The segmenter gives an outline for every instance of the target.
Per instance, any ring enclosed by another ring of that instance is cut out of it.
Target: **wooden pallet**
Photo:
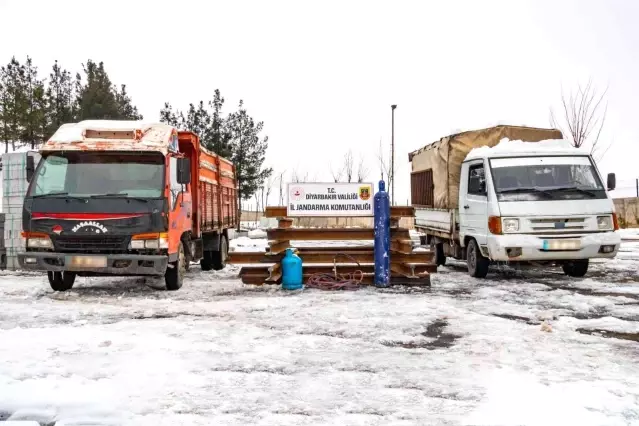
[[[352,274],[360,270],[364,275],[363,284],[373,284],[374,252],[372,242],[375,231],[371,228],[292,228],[293,220],[286,217],[286,207],[267,207],[265,217],[278,217],[278,227],[267,231],[269,246],[267,252],[231,252],[228,263],[244,265],[239,273],[245,284],[280,284],[282,275],[280,263],[286,249],[291,247],[291,241],[356,241],[369,242],[358,246],[338,247],[323,246],[311,247],[301,247],[296,249],[303,262],[303,275],[306,282],[313,274],[324,273],[333,274],[336,267],[338,274]],[[430,274],[436,272],[436,266],[433,261],[433,253],[426,251],[414,252],[409,231],[398,227],[399,218],[414,216],[414,208],[402,207],[391,207],[391,284],[430,286]]]
[[[351,247],[301,247],[296,249],[298,254],[304,263],[332,263],[337,260],[341,263],[345,262],[374,263],[374,255],[372,247]],[[234,264],[243,264],[279,263],[284,256],[284,253],[257,252],[230,252],[228,262]],[[433,256],[432,252],[425,251],[408,254],[402,253],[392,253],[393,262],[402,263],[409,263],[428,264],[432,263]],[[337,255],[342,253],[349,256]]]

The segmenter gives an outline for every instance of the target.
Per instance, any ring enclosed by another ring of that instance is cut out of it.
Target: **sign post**
[[[372,183],[289,183],[287,190],[288,195],[287,212],[287,217],[374,217],[373,204],[374,191]]]

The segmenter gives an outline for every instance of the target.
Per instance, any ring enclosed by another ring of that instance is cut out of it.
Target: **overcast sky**
[[[307,170],[319,180],[330,180],[329,164],[339,164],[348,149],[367,158],[370,180],[379,180],[378,154],[380,139],[388,152],[391,132],[391,104],[398,104],[395,123],[397,203],[405,203],[410,194],[408,153],[453,132],[504,123],[548,127],[550,105],[559,106],[562,84],[566,93],[590,78],[601,91],[608,85],[608,117],[602,140],[615,142],[599,165],[602,173],[616,172],[620,186],[632,187],[639,174],[639,130],[636,105],[639,91],[639,3],[631,0],[477,1],[230,1],[133,1],[0,0],[0,62],[5,63],[14,55],[23,60],[28,53],[46,76],[54,60],[76,72],[88,58],[104,62],[114,83],[126,83],[134,101],[146,118],[155,121],[165,100],[179,107],[210,97],[217,87],[227,99],[227,113],[243,98],[251,115],[265,122],[265,133],[271,138],[266,162],[277,170]]]

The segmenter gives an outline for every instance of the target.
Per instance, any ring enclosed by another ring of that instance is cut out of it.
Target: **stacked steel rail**
[[[313,275],[320,273],[354,274],[357,270],[363,273],[363,284],[372,284],[374,264],[372,242],[374,234],[372,228],[293,228],[294,219],[286,217],[287,212],[285,207],[266,207],[265,217],[278,219],[278,227],[267,231],[269,246],[267,252],[230,252],[229,263],[244,265],[239,273],[243,283],[256,285],[281,283],[282,273],[280,263],[286,249],[292,246],[290,241],[309,242],[332,241],[361,241],[363,245],[349,246],[324,246],[317,244],[296,247],[303,262],[303,273],[305,282]],[[410,207],[391,207],[391,284],[426,286],[430,286],[430,274],[436,272],[436,266],[433,262],[433,254],[429,251],[413,251],[413,246],[408,229],[399,228],[399,220],[403,217],[414,217],[414,209]]]

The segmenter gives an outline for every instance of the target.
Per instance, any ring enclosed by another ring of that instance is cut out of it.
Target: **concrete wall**
[[[243,221],[259,222],[259,221],[263,216],[263,212],[247,211],[242,210],[240,213],[240,220]]]
[[[639,226],[639,198],[635,197],[630,198],[624,198],[614,199],[615,208],[619,219],[620,225],[621,228],[630,227],[635,227]]]

